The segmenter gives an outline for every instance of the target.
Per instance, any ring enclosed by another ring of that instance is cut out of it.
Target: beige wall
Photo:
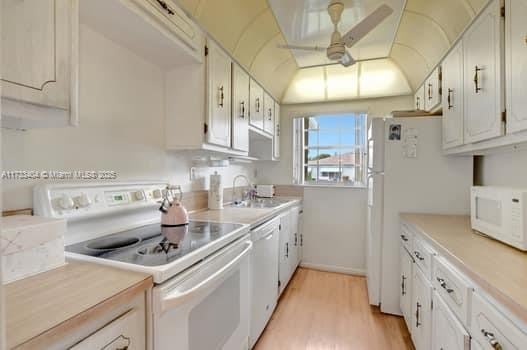
[[[340,272],[360,274],[365,271],[365,247],[366,229],[367,189],[357,188],[305,187],[304,192],[304,252],[303,263],[308,266]],[[383,117],[395,110],[408,110],[413,108],[413,98],[408,96],[335,103],[291,105],[283,105],[281,111],[281,158],[279,162],[267,162],[257,164],[258,183],[292,184],[292,121],[294,117],[322,113],[363,112],[367,112],[369,117]]]
[[[478,176],[483,185],[503,186],[527,188],[527,149],[516,150],[510,149],[508,151],[486,156],[483,157]]]
[[[86,26],[82,26],[80,42],[80,127],[72,128],[22,131],[2,130],[2,148],[3,166],[5,170],[113,170],[117,172],[119,181],[134,180],[162,180],[183,185],[185,190],[205,188],[201,181],[189,181],[189,170],[193,163],[191,154],[167,152],[164,145],[164,76],[159,68],[117,45]],[[11,181],[7,180],[2,190],[5,210],[32,207],[32,187],[39,181]],[[207,179],[210,172],[217,170],[224,175],[224,182],[228,188],[234,174],[242,173],[253,177],[252,165],[237,166],[216,169],[204,168],[197,173]]]

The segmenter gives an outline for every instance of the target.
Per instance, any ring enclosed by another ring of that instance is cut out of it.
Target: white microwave
[[[471,224],[473,229],[521,250],[527,251],[527,236],[526,232],[527,216],[527,189],[521,189],[504,187],[474,186],[471,190]]]

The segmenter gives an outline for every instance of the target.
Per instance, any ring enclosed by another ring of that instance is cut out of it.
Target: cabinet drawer
[[[469,312],[470,300],[472,293],[472,287],[465,277],[446,261],[444,258],[435,256],[433,266],[432,281],[438,293],[466,328],[468,328],[469,322]]]
[[[401,226],[401,233],[400,237],[402,246],[409,252],[412,252],[414,235],[407,224],[403,223]]]
[[[413,242],[412,254],[414,257],[417,264],[427,278],[431,280],[432,270],[432,260],[434,255],[436,255],[434,251],[429,244],[419,237],[415,235]]]
[[[485,349],[519,350],[527,348],[527,334],[524,333],[499,311],[480,295],[474,291],[472,298],[471,327],[471,336]]]
[[[70,350],[116,350],[121,349],[136,350],[144,349],[145,345],[144,336],[145,330],[140,313],[137,309],[132,309],[108,324],[76,345],[70,348]]]
[[[432,337],[432,350],[468,350],[470,346],[470,336],[461,323],[457,320],[455,315],[451,312],[449,308],[436,291],[433,296],[433,303],[432,322],[433,326]]]

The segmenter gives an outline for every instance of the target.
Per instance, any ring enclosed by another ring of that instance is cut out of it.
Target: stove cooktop
[[[186,226],[175,228],[166,235],[162,235],[160,223],[143,226],[130,230],[120,232],[95,239],[66,246],[66,251],[73,253],[144,266],[160,266],[170,263],[230,233],[242,227],[241,224],[192,221]]]

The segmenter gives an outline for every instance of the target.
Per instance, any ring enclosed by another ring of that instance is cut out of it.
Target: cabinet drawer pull
[[[407,235],[402,235],[400,236],[401,238],[404,242],[408,242],[410,240],[405,236]]]
[[[421,327],[420,318],[420,312],[421,304],[418,302],[417,301],[416,308],[416,327],[417,329],[420,325]]]
[[[165,10],[166,10],[169,15],[173,15],[175,14],[173,10],[169,7],[165,1],[161,0],[156,0],[161,7]]]
[[[425,258],[421,256],[420,252],[416,251],[414,251],[414,253],[415,257],[421,261],[425,260]]]
[[[475,91],[476,94],[480,92],[482,89],[479,85],[480,81],[479,80],[479,72],[483,70],[483,68],[479,68],[478,66],[475,66],[475,73],[474,77]]]
[[[452,104],[452,97],[453,91],[452,89],[448,89],[448,98],[447,96],[448,108],[449,110],[453,108],[454,106]]]
[[[481,331],[484,336],[487,340],[493,349],[498,350],[502,350],[502,347],[500,343],[498,342],[493,333],[489,332],[484,329],[481,330]]]
[[[428,85],[428,99],[431,100],[432,100],[432,85],[430,82]]]
[[[442,278],[438,277],[436,278],[442,288],[445,289],[446,292],[449,293],[449,294],[454,292],[454,290],[448,287],[445,280]]]
[[[219,89],[219,107],[223,108],[224,106],[224,88],[222,85]]]

